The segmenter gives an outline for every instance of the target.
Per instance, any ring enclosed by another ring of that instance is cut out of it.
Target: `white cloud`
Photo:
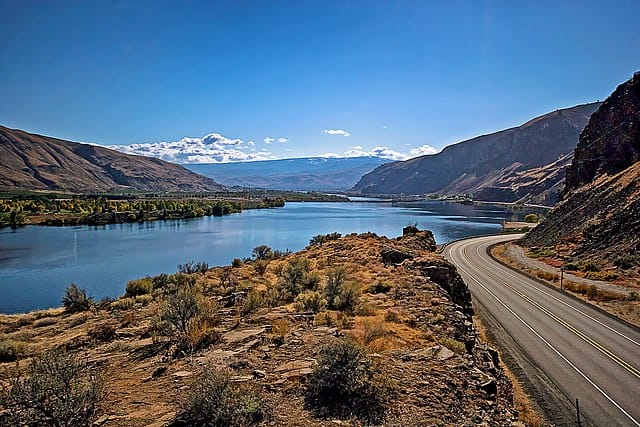
[[[278,138],[278,142],[283,144],[289,141],[288,140],[288,139],[283,137],[279,137],[281,138]]]
[[[425,145],[411,149],[409,152],[410,157],[418,157],[418,156],[435,154],[440,150],[438,150],[434,147],[425,144]]]
[[[251,147],[254,147],[255,145],[254,141],[251,140],[247,142],[247,145]]]
[[[275,139],[267,136],[263,139],[264,143],[268,145],[269,144],[270,144],[275,141]]]
[[[378,157],[393,160],[404,160],[409,157],[405,154],[398,152],[387,147],[381,147],[379,146],[367,151],[358,146],[351,148],[343,153],[347,157],[360,157],[365,156]]]
[[[141,155],[155,157],[168,161],[182,164],[195,163],[222,163],[242,161],[250,161],[275,159],[274,155],[266,150],[257,152],[252,148],[255,144],[251,141],[245,143],[240,139],[231,139],[217,133],[212,133],[200,138],[186,137],[174,142],[143,143],[137,144],[106,146],[110,148],[128,154]]]
[[[438,152],[438,150],[428,145],[424,145],[410,150],[408,154],[394,150],[390,148],[382,146],[377,146],[370,150],[364,149],[361,145],[351,147],[346,151],[340,154],[329,152],[321,154],[320,157],[334,158],[355,157],[377,157],[397,161],[405,160],[427,154],[434,154]]]
[[[325,129],[324,132],[325,134],[332,135],[340,135],[346,137],[350,136],[351,135],[349,132],[342,129]]]

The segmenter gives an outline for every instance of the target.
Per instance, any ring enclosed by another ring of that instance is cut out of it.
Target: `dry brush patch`
[[[456,405],[457,416],[471,419],[482,411],[489,425],[510,425],[515,417],[508,403],[508,387],[500,385],[501,395],[493,398],[475,385],[465,388],[461,385],[478,383],[464,366],[476,357],[467,349],[476,338],[460,308],[452,303],[445,290],[431,281],[413,266],[382,263],[381,248],[388,245],[404,251],[403,242],[367,235],[352,235],[315,244],[296,254],[281,254],[271,260],[264,274],[256,271],[254,258],[201,272],[160,275],[150,278],[152,291],[95,306],[89,311],[73,314],[64,311],[44,315],[0,316],[0,332],[3,338],[27,342],[27,356],[18,358],[21,367],[29,366],[29,357],[58,347],[81,352],[92,365],[105,367],[108,394],[98,408],[102,426],[165,425],[181,421],[188,412],[189,391],[201,387],[194,382],[203,366],[228,374],[227,386],[232,383],[256,391],[268,422],[277,426],[291,425],[292,418],[301,426],[323,425],[320,412],[305,405],[306,385],[321,359],[320,349],[332,338],[351,338],[360,352],[393,381],[402,385],[400,392],[387,395],[380,403],[389,425],[412,425],[404,421],[414,418],[421,423],[444,424],[455,422],[449,405]],[[442,361],[436,357],[443,342],[460,351]],[[421,263],[441,262],[439,257],[413,248],[412,254],[421,254]],[[10,378],[13,363],[0,363],[0,378]],[[379,416],[360,412],[361,423]],[[336,279],[336,268],[344,268],[343,277]],[[348,423],[353,421],[341,410],[337,412]],[[364,396],[378,387],[370,384]],[[237,396],[231,391],[224,396]]]

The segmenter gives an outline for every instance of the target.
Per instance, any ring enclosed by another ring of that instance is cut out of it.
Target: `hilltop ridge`
[[[0,189],[7,190],[66,191],[75,193],[127,191],[196,192],[223,191],[224,187],[209,178],[197,174],[186,169],[181,166],[153,158],[125,154],[99,146],[72,142],[0,126]]]
[[[622,270],[640,266],[640,73],[636,72],[630,80],[618,86],[593,115],[582,133],[571,165],[568,169],[563,199],[551,212],[546,220],[527,235],[523,243],[530,246],[554,246],[567,256],[573,259],[585,261],[589,260],[601,265],[616,266]]]
[[[557,200],[557,192],[564,177],[564,169],[568,164],[568,160],[578,141],[578,135],[600,103],[596,102],[558,110],[532,119],[520,126],[481,136],[445,147],[440,153],[418,157],[410,160],[382,165],[363,177],[351,190],[364,194],[424,194],[431,193],[454,194],[469,194],[477,200],[514,202],[518,201],[553,205]]]

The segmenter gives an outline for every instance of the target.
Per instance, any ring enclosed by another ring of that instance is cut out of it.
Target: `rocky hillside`
[[[526,245],[544,246],[557,245],[559,249],[573,257],[613,263],[621,267],[640,264],[640,73],[636,73],[632,79],[620,85],[593,115],[580,137],[573,161],[567,172],[565,193],[562,201],[551,213],[545,222],[529,233],[524,241]]]
[[[482,136],[446,147],[441,153],[383,165],[363,177],[352,190],[364,194],[420,194],[433,193],[456,194],[468,193],[478,200],[503,201],[517,201],[553,204],[556,200],[556,191],[564,177],[564,168],[578,141],[578,135],[587,123],[591,114],[599,107],[600,103],[591,103],[557,111],[532,119],[521,126]]]
[[[173,192],[220,191],[224,188],[209,178],[203,177],[180,166],[157,159],[123,154],[109,149],[87,144],[82,144],[29,133],[0,126],[0,189],[9,190],[32,190],[81,192],[141,191],[169,191]]]
[[[82,354],[94,370],[104,372],[107,391],[91,418],[100,426],[144,426],[195,425],[195,418],[212,399],[213,410],[230,409],[221,416],[252,415],[236,425],[310,426],[382,424],[392,426],[460,425],[522,426],[513,407],[511,383],[504,376],[498,354],[478,338],[473,327],[470,293],[453,266],[436,253],[432,234],[409,227],[401,238],[389,239],[370,234],[316,236],[309,247],[296,254],[276,254],[267,247],[255,248],[253,260],[236,261],[230,266],[135,281],[127,287],[131,296],[100,303],[93,309],[74,314],[61,310],[0,317],[0,344],[20,349],[0,362],[0,382],[17,374],[16,357],[24,367],[31,357],[55,347]],[[15,409],[20,408],[19,395],[7,400],[4,415],[9,423],[16,420]],[[186,324],[173,308],[186,298],[191,302]],[[223,390],[213,387],[212,369],[230,380]],[[229,399],[215,400],[224,392]],[[0,422],[4,412],[0,402]]]

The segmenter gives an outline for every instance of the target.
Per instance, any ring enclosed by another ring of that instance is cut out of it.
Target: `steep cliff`
[[[153,158],[123,154],[106,148],[87,144],[82,144],[29,133],[0,126],[0,189],[11,190],[48,190],[78,192],[102,192],[130,190],[151,191],[220,191],[225,188],[211,179],[192,172],[178,165]]]
[[[581,135],[572,164],[567,171],[566,186],[562,202],[555,207],[545,222],[529,233],[523,242],[528,245],[544,246],[559,245],[569,251],[571,256],[590,259],[629,267],[639,263],[640,256],[640,73],[636,73],[632,79],[619,86],[594,114]]]
[[[587,123],[591,114],[599,107],[600,103],[591,103],[557,111],[535,118],[520,126],[476,138],[446,147],[441,153],[383,165],[363,177],[353,190],[364,194],[411,194],[440,193],[451,194],[472,193],[477,199],[508,201],[544,201],[555,202],[554,195],[543,194],[556,186],[564,178],[562,167],[566,165],[567,156],[573,151],[578,141],[578,135]]]

